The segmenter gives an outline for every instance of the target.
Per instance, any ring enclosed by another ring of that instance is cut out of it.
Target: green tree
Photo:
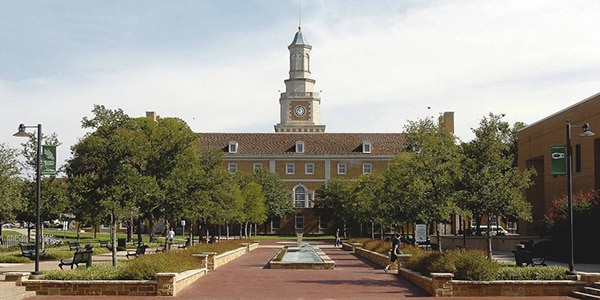
[[[0,202],[3,204],[0,207],[0,221],[14,221],[18,212],[22,207],[22,194],[21,194],[23,182],[19,175],[21,171],[20,165],[17,159],[18,152],[16,149],[12,149],[7,145],[2,143],[0,146]],[[0,237],[2,234],[2,230],[0,227]]]
[[[264,194],[268,220],[272,220],[276,218],[280,218],[282,219],[292,214],[294,207],[291,199],[290,192],[286,185],[277,174],[269,172],[266,168],[260,168],[253,174],[261,186],[263,194]]]
[[[460,163],[461,154],[455,138],[445,127],[435,124],[430,118],[417,121],[409,121],[405,128],[406,139],[409,152],[400,156],[398,160],[391,165],[389,169],[398,168],[392,171],[399,180],[398,185],[394,190],[400,193],[398,196],[390,195],[401,201],[411,201],[410,205],[402,204],[398,205],[403,211],[413,219],[426,223],[434,223],[440,251],[442,250],[439,228],[438,224],[448,221],[450,215],[456,211],[456,187],[461,174]]]
[[[314,205],[319,216],[333,220],[338,225],[347,224],[355,220],[355,215],[353,211],[354,185],[352,181],[335,178],[331,178],[326,184],[321,186],[316,192],[317,197],[316,197]]]
[[[140,171],[144,166],[144,162],[148,154],[145,150],[143,138],[139,130],[127,115],[121,110],[110,110],[102,106],[95,106],[93,110],[95,116],[91,118],[84,117],[82,123],[83,128],[94,130],[88,133],[76,144],[72,148],[73,157],[68,162],[67,173],[74,187],[71,191],[79,195],[79,199],[83,201],[84,206],[99,206],[99,214],[109,216],[112,250],[112,263],[115,268],[117,264],[116,253],[116,227],[120,220],[138,214],[139,200],[143,195],[145,180],[140,177]]]
[[[362,232],[362,224],[370,221],[372,230],[371,233],[371,237],[374,238],[374,224],[377,223],[381,224],[381,236],[383,239],[383,229],[386,224],[393,224],[398,220],[392,217],[391,216],[390,203],[384,195],[384,185],[385,183],[383,174],[366,174],[359,177],[354,183],[354,198],[352,210],[353,214],[353,218],[361,224],[361,234]]]
[[[532,185],[530,178],[534,171],[533,169],[520,171],[515,164],[516,149],[514,148],[516,135],[507,122],[502,121],[502,116],[490,114],[482,119],[478,128],[473,129],[476,138],[467,143],[463,143],[462,147],[465,157],[461,165],[463,169],[462,189],[459,204],[462,209],[470,212],[478,229],[484,216],[488,217],[488,226],[490,223],[490,218],[498,216],[513,216],[527,220],[531,219],[531,207],[520,191]],[[490,236],[488,234],[488,256],[490,257],[492,249]]]
[[[262,190],[262,188],[254,175],[241,172],[237,172],[234,177],[241,190],[243,199],[244,200],[242,212],[242,220],[244,231],[243,235],[247,237],[251,236],[251,229],[253,224],[264,222],[267,218],[266,198]]]

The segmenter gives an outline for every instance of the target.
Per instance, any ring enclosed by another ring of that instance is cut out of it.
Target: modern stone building
[[[567,141],[567,120],[571,121],[572,171],[572,179],[573,193],[600,189],[600,93],[599,93],[534,123],[521,130],[518,136],[518,151],[519,169],[534,167],[538,174],[533,177],[534,185],[526,190],[526,199],[533,205],[533,223],[542,220],[555,199],[567,197],[567,175],[552,175],[551,168],[553,156],[551,152],[551,146],[566,145]],[[537,233],[533,230],[532,223],[519,222],[519,233],[531,235]],[[579,135],[582,131],[582,125],[586,123],[590,124],[592,132],[596,132],[596,136],[591,136],[584,137]],[[555,159],[561,159],[560,154],[555,154]]]

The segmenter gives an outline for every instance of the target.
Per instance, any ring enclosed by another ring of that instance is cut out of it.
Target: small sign
[[[41,171],[41,175],[55,175],[56,173],[56,146],[52,146],[44,145],[42,147],[40,173]]]
[[[427,233],[426,224],[416,224],[415,227],[415,241],[419,243],[423,243],[427,241]]]
[[[551,175],[567,175],[567,170],[566,166],[567,158],[566,145],[552,145],[551,148],[551,153],[550,157],[551,161]]]

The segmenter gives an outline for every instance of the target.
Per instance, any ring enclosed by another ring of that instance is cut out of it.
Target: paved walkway
[[[381,268],[361,259],[346,251],[333,247],[329,244],[317,244],[336,262],[335,270],[273,270],[266,268],[267,263],[284,243],[277,242],[261,241],[261,247],[209,273],[189,286],[174,297],[117,297],[99,296],[92,297],[70,296],[37,296],[28,299],[34,300],[95,299],[99,300],[146,299],[256,299],[264,300],[275,299],[389,299],[408,298],[417,300],[422,299],[432,299],[428,294],[410,282],[394,274],[385,274]],[[559,300],[574,299],[569,297],[489,297],[488,299],[507,299],[536,300],[546,299]],[[58,262],[43,262],[40,267],[43,271],[49,268],[55,268]],[[450,298],[454,300],[474,300],[470,298]],[[7,267],[0,266],[0,272],[7,272]],[[26,264],[27,270],[33,269],[33,264]],[[10,271],[16,271],[14,265]]]

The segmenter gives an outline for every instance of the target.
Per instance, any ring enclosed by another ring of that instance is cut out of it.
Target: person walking
[[[340,228],[336,229],[335,238],[334,247],[342,246],[341,245],[340,233],[339,229]]]
[[[389,267],[396,262],[398,258],[398,254],[401,254],[401,247],[400,234],[396,232],[395,237],[392,241],[392,247],[390,253],[390,262],[384,269],[385,274],[389,271]]]

